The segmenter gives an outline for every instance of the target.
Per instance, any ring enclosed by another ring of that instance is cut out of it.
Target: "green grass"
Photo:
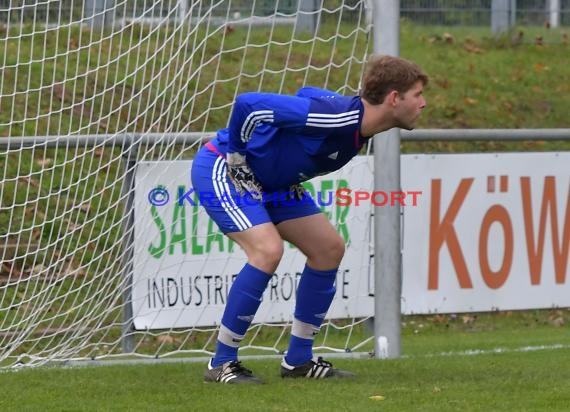
[[[570,102],[570,69],[566,62],[570,45],[559,40],[565,30],[549,30],[538,27],[517,28],[503,36],[493,37],[487,28],[467,28],[423,27],[404,22],[401,26],[401,56],[417,61],[430,76],[430,84],[425,92],[427,106],[418,124],[417,128],[568,128],[570,123],[564,109]],[[541,141],[538,135],[535,141],[519,142],[445,142],[403,143],[403,152],[469,152],[570,150],[570,141],[549,142]],[[510,38],[521,29],[524,33],[524,42],[513,45]],[[536,45],[534,39],[540,35],[544,40],[542,45]]]
[[[279,376],[278,359],[246,361],[246,365],[267,382],[261,387],[226,386],[202,383],[203,363],[174,363],[76,367],[72,368],[38,368],[0,374],[3,395],[0,399],[0,410],[50,411],[125,411],[129,410],[158,411],[345,411],[381,410],[387,411],[567,411],[570,400],[567,384],[570,378],[570,330],[562,325],[570,318],[568,310],[495,313],[463,316],[405,317],[402,342],[403,358],[388,360],[364,359],[335,359],[333,364],[359,374],[355,380],[306,381],[282,380]],[[382,395],[384,400],[371,400],[374,395]],[[563,319],[557,324],[552,319]]]
[[[417,61],[431,75],[432,83],[426,94],[429,106],[418,127],[465,128],[519,128],[568,127],[567,117],[563,112],[570,90],[570,73],[563,68],[570,46],[560,43],[538,46],[532,43],[513,46],[502,38],[475,37],[463,29],[454,35],[452,44],[438,39],[417,28],[405,25],[403,30],[406,34],[402,46],[402,54]],[[442,35],[443,30],[435,29]]]
[[[337,89],[346,83],[357,88],[360,67],[349,67],[342,62],[354,51],[361,56],[366,46],[364,33],[352,33],[353,25],[345,24],[337,27],[346,38],[335,42],[329,41],[337,30],[336,25],[322,25],[313,50],[305,43],[288,44],[291,37],[290,28],[278,27],[274,30],[237,28],[231,34],[197,31],[187,35],[171,28],[153,31],[142,26],[134,26],[122,32],[98,39],[76,28],[36,33],[0,43],[0,55],[6,55],[0,102],[0,126],[0,136],[51,135],[73,131],[81,134],[125,132],[206,130],[213,131],[226,125],[229,106],[236,90],[240,92],[254,90],[294,92],[302,82]],[[539,27],[523,27],[498,37],[492,37],[488,27],[430,27],[415,25],[404,20],[401,25],[400,54],[419,63],[432,78],[426,94],[428,106],[418,126],[422,128],[485,128],[489,127],[528,128],[569,127],[565,109],[570,91],[570,68],[566,63],[570,45],[562,41],[565,29],[549,30]],[[521,30],[524,34],[523,42],[514,45],[510,38]],[[330,60],[339,66],[331,72],[314,69],[327,65]],[[180,51],[175,60],[162,57],[171,53],[171,49]],[[207,69],[200,66],[202,61],[212,60]],[[537,37],[544,38],[541,45],[534,44]],[[93,121],[99,114],[106,114],[100,121]],[[151,72],[157,76],[149,83]],[[285,60],[288,70],[282,73]],[[137,42],[136,48],[127,39]],[[213,84],[214,79],[226,81]],[[278,72],[263,71],[263,67]],[[272,46],[263,47],[269,40]]]

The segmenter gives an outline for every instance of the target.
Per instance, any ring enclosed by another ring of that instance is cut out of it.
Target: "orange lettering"
[[[524,220],[531,284],[535,285],[540,284],[546,228],[546,220],[549,213],[550,218],[554,259],[555,273],[555,279],[557,284],[563,284],[566,280],[570,241],[570,189],[567,198],[564,225],[561,238],[559,237],[555,179],[555,176],[547,176],[544,180],[544,184],[538,229],[538,237],[535,244],[535,238],[532,205],[530,183],[530,177],[521,177],[521,188]]]
[[[497,289],[503,285],[507,279],[510,272],[513,259],[513,237],[512,224],[507,210],[503,206],[495,205],[488,210],[483,219],[481,226],[481,230],[479,240],[479,259],[483,280],[491,289]],[[490,267],[488,257],[488,238],[490,227],[495,222],[500,223],[503,229],[504,237],[504,252],[502,264],[498,271],[493,271]]]
[[[438,290],[439,281],[439,253],[444,243],[447,243],[450,255],[454,266],[456,270],[456,274],[461,288],[472,288],[472,284],[462,251],[454,228],[453,223],[469,191],[474,179],[468,178],[462,179],[454,196],[443,218],[440,221],[441,191],[441,179],[433,179],[431,187],[430,233],[429,238],[428,284],[428,290]]]

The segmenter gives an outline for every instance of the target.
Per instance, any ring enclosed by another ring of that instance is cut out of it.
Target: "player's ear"
[[[387,95],[386,100],[390,106],[395,106],[399,97],[400,97],[399,92],[395,90],[393,90]]]

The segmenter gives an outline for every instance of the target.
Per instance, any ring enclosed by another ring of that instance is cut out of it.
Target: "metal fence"
[[[499,13],[506,16],[509,26],[526,26],[547,25],[551,27],[570,26],[570,0],[400,0],[400,16],[416,24],[423,25],[454,26],[474,26],[491,27],[494,13]],[[55,25],[64,22],[84,22],[96,16],[105,20],[105,24],[121,24],[125,19],[142,18],[180,18],[180,11],[192,9],[192,0],[160,0],[151,3],[138,0],[128,0],[121,2],[114,0],[86,0],[79,2],[72,0],[62,0],[55,2],[39,2],[32,0],[0,0],[0,23],[19,24],[38,24]],[[217,3],[221,12],[226,16],[229,4],[233,16],[248,17],[252,15],[261,16],[272,14],[276,11],[284,15],[294,14],[298,10],[300,1],[318,8],[321,2],[316,0],[287,0],[274,1],[260,0],[255,2],[240,0],[225,0]],[[336,7],[337,0],[329,0],[322,2],[323,7]]]
[[[553,27],[570,25],[570,0],[401,0],[401,16],[417,24],[428,25],[457,26],[491,26],[493,11],[506,15],[511,26],[551,25]]]

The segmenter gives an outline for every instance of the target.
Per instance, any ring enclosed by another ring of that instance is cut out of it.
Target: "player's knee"
[[[335,262],[336,264],[340,264],[345,252],[345,245],[344,241],[339,235],[330,239],[330,244],[328,248],[328,252],[326,254],[331,262]]]
[[[345,244],[342,238],[338,235],[328,237],[318,244],[307,257],[314,268],[319,269],[329,269],[334,267],[338,267],[345,253]]]
[[[284,249],[282,241],[267,241],[260,243],[253,248],[248,255],[250,263],[269,274],[274,273],[283,255]]]

